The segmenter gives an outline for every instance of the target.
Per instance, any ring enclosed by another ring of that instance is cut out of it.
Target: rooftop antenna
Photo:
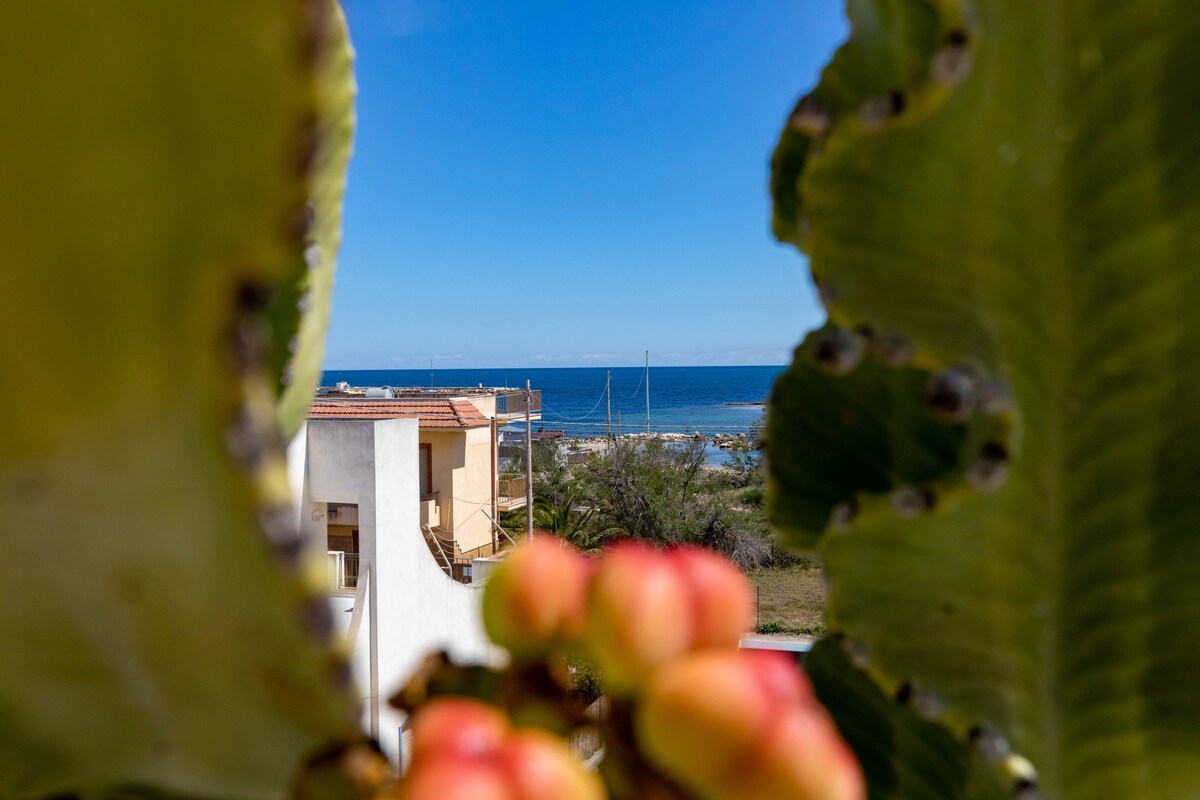
[[[433,358],[430,358],[430,387],[432,388],[434,385],[434,377],[433,362]]]

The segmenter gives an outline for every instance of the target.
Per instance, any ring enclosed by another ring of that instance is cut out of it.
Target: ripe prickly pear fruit
[[[803,798],[807,800],[861,800],[866,797],[865,783],[861,768],[822,707],[813,705],[798,712],[781,715],[774,730],[767,736],[752,768],[728,783],[722,796],[742,800],[772,800],[783,797]]]
[[[757,680],[751,678],[734,654],[714,651],[681,659],[662,669],[648,685],[635,716],[637,742],[650,760],[672,776],[676,768],[694,770],[697,782],[707,785],[742,767],[749,751],[768,727],[773,714],[770,695],[763,691]]]
[[[490,753],[498,749],[509,733],[509,721],[499,709],[473,699],[457,697],[442,697],[429,702],[414,719],[412,751],[414,759],[423,759],[430,756],[446,754],[461,757]]]
[[[572,547],[553,537],[539,536],[515,549],[489,579],[483,594],[483,619],[485,630],[494,642],[510,651],[516,658],[537,658],[555,649],[578,642],[582,634],[584,619],[584,599],[589,568],[588,560]]]
[[[413,725],[413,755],[409,772],[397,789],[401,800],[605,800],[605,791],[597,776],[582,769],[564,742],[543,731],[511,729],[506,717],[496,708],[472,699],[447,697],[433,700],[416,715]]]
[[[607,795],[597,774],[582,769],[564,742],[543,731],[529,729],[515,732],[498,754],[519,800],[603,800]]]
[[[752,621],[752,597],[746,577],[731,563],[711,550],[688,546],[659,551],[639,543],[623,543],[609,549],[602,558],[589,585],[587,615],[587,643],[604,674],[610,690],[627,693],[646,680],[651,670],[686,652],[711,648],[735,648]]]
[[[686,651],[692,642],[691,601],[685,579],[661,552],[642,544],[623,542],[608,549],[593,574],[587,591],[586,644],[604,675],[606,687],[615,693],[629,693],[644,681],[648,672]]]
[[[705,800],[774,800],[782,797],[803,800],[861,800],[865,793],[860,769],[823,709],[814,702],[808,682],[786,658],[776,653],[711,651],[689,655],[664,666],[649,679],[634,718],[637,743],[649,761],[678,783]]]
[[[461,759],[448,756],[440,756],[420,764],[414,759],[413,766],[400,785],[398,800],[519,800],[519,796],[500,766],[492,761],[485,759]]]
[[[744,574],[726,558],[709,549],[693,546],[683,546],[667,552],[666,556],[674,567],[684,576],[691,602],[692,638],[690,649],[697,650],[712,647],[735,647],[752,624],[754,611],[750,586]]]

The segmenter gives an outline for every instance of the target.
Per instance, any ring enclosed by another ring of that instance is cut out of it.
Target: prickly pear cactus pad
[[[1023,797],[1200,797],[1200,363],[1200,81],[1200,15],[1192,2],[850,0],[853,34],[788,120],[772,164],[776,234],[807,252],[831,322],[797,350],[795,363],[776,387],[766,434],[771,474],[767,499],[783,539],[819,551],[831,581],[827,624],[882,689],[995,756]]]
[[[295,434],[308,411],[320,375],[335,272],[335,259],[341,243],[342,207],[354,122],[352,75],[352,52],[335,0],[322,0],[313,6],[317,21],[314,57],[318,58],[316,76],[317,103],[303,138],[297,142],[299,160],[307,182],[302,250],[291,253],[286,278],[276,283],[266,316],[270,322],[272,338],[267,363],[279,398],[276,416],[285,439]],[[335,24],[325,24],[320,21],[330,15],[338,15]]]
[[[227,0],[170,4],[139,2],[16,3],[6,8],[0,99],[6,121],[0,135],[0,228],[5,245],[0,280],[0,365],[8,411],[0,433],[0,504],[5,509],[0,581],[0,796],[12,798],[133,792],[195,797],[281,798],[306,755],[352,734],[354,714],[340,661],[329,650],[327,608],[297,539],[277,427],[273,342],[292,339],[299,319],[273,320],[270,311],[304,276],[305,255],[331,270],[348,140],[352,87],[345,24],[333,0]]]
[[[813,683],[821,703],[840,712],[837,719],[842,734],[854,750],[869,783],[870,797],[876,800],[949,800],[954,797],[973,800],[1003,800],[1011,796],[1008,788],[986,758],[968,741],[958,740],[943,726],[921,719],[910,709],[893,702],[863,673],[855,667],[836,639],[825,639],[816,643],[805,661],[805,670]]]

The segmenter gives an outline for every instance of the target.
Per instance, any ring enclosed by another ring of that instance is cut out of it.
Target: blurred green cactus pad
[[[332,0],[98,3],[18,3],[6,8],[0,99],[6,122],[0,134],[0,229],[4,243],[0,360],[9,412],[0,437],[0,496],[4,509],[0,677],[0,797],[136,793],[194,797],[281,798],[307,754],[354,734],[356,710],[328,639],[327,609],[298,538],[283,464],[281,427],[292,431],[300,420],[280,378],[308,397],[314,379],[338,233],[353,100],[349,45],[341,12]]]
[[[772,519],[783,541],[819,552],[831,580],[827,623],[885,694],[992,754],[1018,797],[1193,797],[1200,788],[1200,477],[1200,212],[1200,12],[1182,0],[1147,3],[849,0],[852,35],[785,123],[772,168],[776,234],[806,252],[830,322],[806,340],[774,392],[766,434]]]

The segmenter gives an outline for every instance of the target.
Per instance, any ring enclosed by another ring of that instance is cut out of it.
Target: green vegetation
[[[606,453],[592,453],[586,463],[567,467],[553,444],[541,443],[534,451],[534,527],[555,532],[587,552],[617,539],[633,538],[663,546],[686,543],[698,544],[722,553],[745,569],[791,563],[793,557],[777,549],[770,540],[763,503],[764,476],[759,468],[757,451],[746,445],[736,454],[732,467],[711,470],[705,466],[703,445],[681,445],[652,441],[619,441]],[[516,510],[501,520],[505,528],[520,530],[524,525],[524,510]]]
[[[565,667],[568,672],[566,689],[568,693],[579,701],[582,707],[586,708],[590,706],[604,694],[603,679],[601,673],[592,660],[580,655],[575,655],[565,658]]]
[[[724,554],[747,571],[758,589],[758,623],[774,627],[776,633],[815,636],[823,634],[825,585],[816,560],[782,551],[771,540],[764,507],[764,475],[759,466],[759,451],[750,442],[736,447],[730,467],[706,468],[702,446],[633,441],[618,443],[609,453],[592,453],[586,463],[568,467],[552,443],[539,443],[534,449],[534,527],[556,533],[585,552],[595,552],[608,543],[631,537],[663,546],[686,543],[699,544]],[[508,530],[522,530],[525,523],[523,508],[504,516],[501,524]]]
[[[818,564],[810,559],[799,559],[796,563],[785,567],[752,570],[749,575],[757,590],[758,625],[756,632],[816,636],[824,634],[825,600],[824,577]]]

